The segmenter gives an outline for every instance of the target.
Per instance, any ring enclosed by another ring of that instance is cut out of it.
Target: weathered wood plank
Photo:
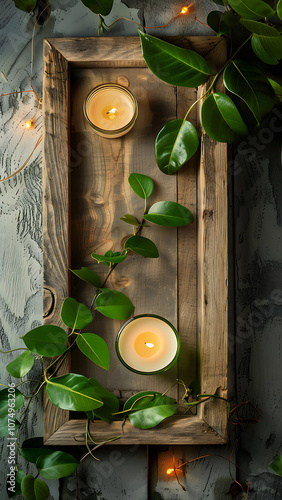
[[[44,324],[61,324],[60,312],[63,300],[69,295],[69,273],[70,241],[69,208],[69,111],[68,107],[69,95],[68,66],[66,59],[45,40],[44,47],[43,106],[43,133],[44,147],[43,180],[43,238],[44,258],[43,262],[45,301],[51,309],[45,311]],[[44,438],[46,439],[61,425],[68,420],[68,413],[55,407],[45,393],[44,400]],[[66,360],[60,369],[58,375],[69,371],[69,360]],[[48,366],[51,362],[50,358],[44,362],[44,367]]]
[[[213,141],[203,130],[201,140],[201,155],[198,173],[198,290],[198,327],[201,389],[202,393],[213,394],[219,387],[219,393],[222,397],[227,398],[228,350],[228,201],[227,178],[227,146]],[[223,438],[227,440],[227,410],[225,401],[212,400],[200,406],[200,416],[220,434]],[[222,44],[215,48],[213,56],[221,67],[226,59],[226,45]],[[199,92],[199,97],[204,94],[209,85],[209,81]],[[217,84],[217,90],[223,91],[223,84],[221,80]],[[199,114],[202,106],[198,106]]]
[[[110,424],[102,421],[98,421],[90,425],[90,429],[91,435],[95,442],[100,442],[102,438],[105,442],[117,436],[121,436],[115,443],[119,445],[144,444],[171,444],[180,445],[187,440],[187,434],[189,434],[189,444],[222,444],[226,441],[203,421],[197,417],[176,416],[168,418],[165,422],[158,425],[157,429],[140,430],[135,427],[128,420],[122,430],[122,421],[115,421]],[[45,443],[47,445],[70,445],[72,446],[85,444],[85,430],[86,420],[69,420],[60,427]]]
[[[124,214],[131,213],[141,220],[144,209],[144,201],[135,194],[129,185],[128,178],[131,172],[138,172],[150,176],[155,181],[155,191],[148,201],[148,207],[158,200],[177,201],[177,189],[175,176],[165,176],[156,166],[152,153],[154,149],[154,141],[159,129],[168,120],[176,117],[176,105],[174,88],[158,81],[147,68],[126,68],[123,73],[130,85],[130,89],[138,100],[139,114],[136,124],[130,133],[118,139],[109,140],[97,136],[85,119],[83,112],[83,101],[91,89],[100,83],[115,82],[120,78],[120,67],[96,70],[88,69],[71,70],[72,113],[71,120],[71,151],[84,151],[80,162],[72,170],[72,211],[71,215],[72,235],[72,269],[89,266],[104,279],[109,269],[104,263],[98,264],[91,258],[91,252],[104,253],[109,250],[122,251],[125,240],[133,233],[131,227],[119,220]],[[147,313],[163,316],[177,327],[177,229],[152,225],[142,229],[142,235],[153,240],[158,248],[160,255],[159,259],[147,259],[135,254],[131,255],[113,271],[108,284],[111,288],[120,290],[130,298],[135,306],[134,315]],[[107,318],[96,313],[92,330],[102,336],[110,347],[111,367],[107,373],[75,350],[72,361],[72,369],[89,377],[95,377],[110,391],[123,391],[156,390],[164,392],[172,385],[177,376],[177,366],[172,367],[169,372],[155,376],[143,376],[129,372],[118,359],[115,350],[115,341],[117,333],[124,322]],[[91,291],[79,278],[73,277],[72,294],[81,302],[91,304]],[[170,392],[171,397],[177,397],[177,388],[175,386]]]

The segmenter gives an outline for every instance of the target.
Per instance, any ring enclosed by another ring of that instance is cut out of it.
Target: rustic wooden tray
[[[227,397],[228,283],[228,259],[227,224],[228,218],[226,145],[213,142],[206,134],[202,135],[200,152],[173,177],[159,172],[154,159],[154,140],[161,127],[170,119],[184,117],[186,110],[204,90],[176,88],[161,82],[148,70],[142,56],[139,38],[135,37],[107,38],[47,39],[44,43],[43,115],[44,119],[44,239],[43,244],[44,266],[44,324],[60,324],[60,310],[64,298],[71,295],[89,306],[94,292],[69,272],[70,268],[90,267],[105,276],[106,266],[95,264],[90,252],[102,253],[110,249],[120,251],[123,240],[131,233],[129,227],[118,219],[126,213],[141,214],[142,202],[129,187],[127,180],[130,172],[139,172],[151,176],[157,185],[151,202],[162,200],[177,201],[191,209],[196,219],[192,225],[178,229],[156,227],[145,229],[143,234],[152,238],[159,248],[160,259],[144,259],[136,254],[119,265],[111,277],[110,286],[126,293],[136,306],[135,314],[152,313],[164,316],[178,328],[182,345],[178,365],[158,376],[143,376],[129,372],[119,361],[115,352],[115,337],[122,323],[96,315],[91,329],[105,338],[110,349],[111,365],[109,373],[97,367],[77,352],[61,366],[59,374],[72,371],[96,378],[123,400],[139,390],[165,391],[179,378],[188,383],[198,375],[201,381],[201,392],[209,394],[219,387],[220,396]],[[199,407],[197,415],[176,415],[152,430],[138,430],[127,421],[118,444],[219,444],[227,442],[227,411],[224,401],[212,400]],[[87,94],[95,86],[104,82],[126,82],[139,103],[139,115],[133,130],[120,139],[104,139],[96,135],[83,117],[82,104]],[[44,425],[45,444],[76,445],[85,443],[85,421],[57,408],[45,396]],[[213,68],[220,67],[226,58],[226,43],[216,37],[174,37],[167,40],[182,47],[192,48],[205,57]],[[121,434],[121,422],[106,423],[98,420],[91,427],[93,439],[100,442]],[[183,390],[176,385],[167,393],[181,401]],[[189,118],[197,126],[199,109],[194,108]]]

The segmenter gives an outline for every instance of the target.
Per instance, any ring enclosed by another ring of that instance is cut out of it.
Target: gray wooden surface
[[[234,153],[229,165],[231,194],[230,202],[235,217],[230,222],[230,232],[234,239],[235,254],[234,258],[236,339],[231,335],[229,345],[235,384],[233,395],[239,401],[250,400],[259,407],[261,417],[260,423],[237,428],[237,462],[250,476],[250,500],[273,500],[282,498],[281,479],[271,474],[268,465],[282,451],[281,406],[281,378],[282,266],[281,237],[282,211],[281,192],[282,172],[279,157],[279,145],[281,141],[282,115],[276,115],[275,127],[267,120],[260,129],[252,132]],[[39,147],[30,163],[19,175],[0,185],[0,335],[2,349],[8,349],[19,346],[19,337],[42,322],[41,181],[42,155]],[[86,460],[79,468],[76,476],[59,482],[51,482],[52,500],[78,498],[88,500],[147,499],[146,471],[147,467],[146,448],[106,447],[98,453],[101,462]],[[191,464],[183,481],[187,492],[183,491],[174,479],[165,475],[163,470],[170,466],[173,458],[171,448],[151,449],[149,487],[151,500],[223,500],[232,498],[229,492],[231,480],[228,462],[221,458],[213,456]],[[3,0],[1,4],[0,35],[1,93],[29,89],[30,41],[35,18],[15,9],[12,0]],[[41,133],[41,122],[39,114],[35,129],[28,131],[24,130],[24,122],[32,116],[36,108],[32,93],[1,98],[0,104],[1,114],[1,175],[12,173],[27,157]],[[51,17],[37,33],[35,40],[34,85],[40,97],[42,77],[42,40],[51,36],[96,36],[98,20],[77,0],[53,0]],[[115,6],[108,19],[109,23],[122,15],[151,26],[163,24],[178,13],[183,3],[179,1],[169,2],[162,0],[115,0]],[[210,34],[210,30],[196,22],[192,16],[178,19],[167,28],[149,31],[156,35],[187,35]],[[200,455],[213,454],[228,457],[234,440],[234,431],[227,447],[176,447],[174,451],[176,460],[189,460]],[[20,439],[42,434],[42,409],[40,401],[33,401]],[[111,36],[136,35],[136,26],[123,20],[112,28]],[[194,15],[204,22],[208,11],[218,7],[208,0],[198,0],[194,7]],[[1,439],[1,470],[0,483],[3,490],[7,471],[7,442]],[[3,366],[14,357],[1,355],[1,381],[5,384]],[[32,464],[25,472],[34,471]]]

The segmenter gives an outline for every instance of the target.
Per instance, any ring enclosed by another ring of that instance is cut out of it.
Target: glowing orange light
[[[186,14],[189,10],[189,6],[184,6],[186,7],[183,7],[180,13],[181,14]]]
[[[168,476],[169,475],[173,472],[174,472],[174,469],[170,468],[169,469],[168,468],[166,472]]]
[[[27,121],[25,124],[25,128],[30,129],[32,127],[33,123],[31,120]]]

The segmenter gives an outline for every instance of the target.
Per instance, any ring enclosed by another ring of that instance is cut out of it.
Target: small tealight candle
[[[97,86],[89,93],[84,103],[84,113],[86,118],[97,134],[103,137],[110,138],[115,138],[120,137],[130,131],[136,120],[138,112],[138,107],[136,99],[129,90],[121,85],[108,83]]]
[[[153,374],[165,371],[171,367],[177,359],[180,348],[180,343],[177,331],[170,322],[160,316],[152,315],[140,315],[131,319],[124,324],[117,335],[116,346],[117,353],[122,363],[130,370],[142,374]]]

